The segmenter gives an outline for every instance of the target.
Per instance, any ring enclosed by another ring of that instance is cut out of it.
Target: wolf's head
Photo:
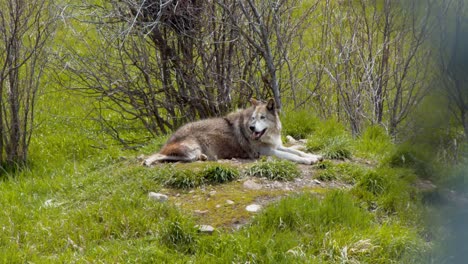
[[[259,140],[270,132],[272,132],[276,134],[280,133],[281,128],[281,124],[278,115],[274,99],[269,99],[266,103],[251,99],[250,101],[254,109],[254,110],[248,124],[251,132],[251,138],[255,140]]]

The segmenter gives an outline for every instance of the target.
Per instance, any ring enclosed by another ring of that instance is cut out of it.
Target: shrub
[[[266,177],[267,179],[284,181],[291,180],[299,176],[300,176],[300,172],[296,164],[289,161],[283,160],[275,160],[271,161],[262,161],[258,162],[253,165],[246,171],[246,175],[250,176],[259,177]]]

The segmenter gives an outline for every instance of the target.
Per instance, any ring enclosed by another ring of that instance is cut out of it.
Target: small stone
[[[205,215],[210,211],[206,210],[194,210],[194,213],[198,215]]]
[[[198,225],[195,227],[199,229],[197,230],[202,233],[211,234],[213,233],[215,229],[213,229],[215,228],[209,225]]]
[[[271,183],[271,187],[276,189],[280,189],[284,187],[284,185],[278,181],[275,181]]]
[[[319,180],[315,179],[312,181],[316,184],[320,185],[321,183]]]
[[[151,191],[148,195],[149,198],[156,201],[163,202],[168,200],[168,196],[164,194],[152,192]]]
[[[252,205],[248,205],[246,208],[247,211],[252,212],[257,212],[261,209],[261,205],[255,204],[250,204]]]
[[[210,197],[212,197],[216,195],[216,191],[210,191],[208,195]]]
[[[222,206],[218,204],[214,207],[219,208]]]
[[[231,205],[235,204],[235,202],[231,200],[226,200],[226,204]]]
[[[259,184],[252,180],[248,180],[243,183],[243,187],[246,189],[254,190],[258,190],[262,189],[262,185]]]

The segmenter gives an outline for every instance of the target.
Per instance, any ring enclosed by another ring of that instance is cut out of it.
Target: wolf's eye
[[[261,116],[260,119],[263,119],[261,120],[265,119],[265,116]]]

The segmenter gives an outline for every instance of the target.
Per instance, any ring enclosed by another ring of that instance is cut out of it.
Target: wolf
[[[224,117],[207,119],[195,122],[189,123],[179,128],[169,139],[159,152],[150,156],[143,161],[143,165],[149,166],[156,162],[187,162],[236,158],[245,159],[255,159],[261,156],[274,156],[278,158],[292,161],[297,163],[310,165],[322,160],[321,156],[307,153],[291,148],[283,146],[281,138],[281,123],[274,99],[269,99],[266,103],[255,99],[250,99],[251,107],[233,112]]]

